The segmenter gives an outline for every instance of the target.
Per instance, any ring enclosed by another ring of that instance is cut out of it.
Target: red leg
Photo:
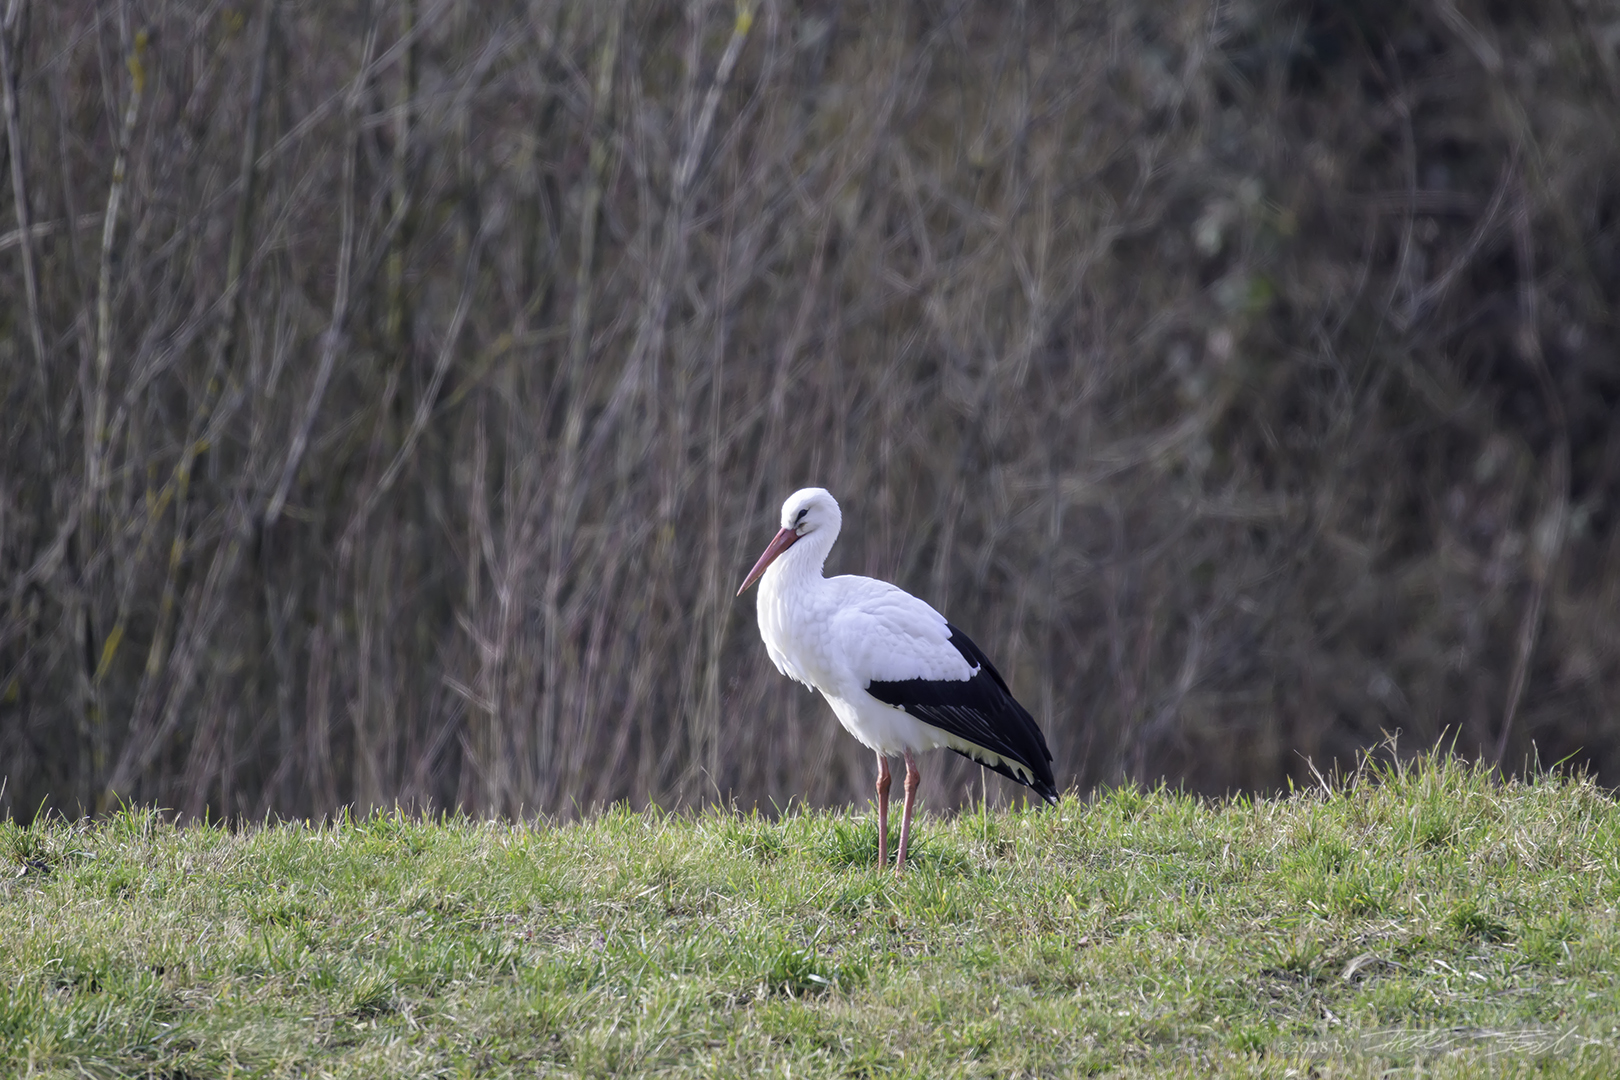
[[[920,782],[920,773],[912,753],[907,750],[905,757],[907,771],[904,783],[904,797],[902,821],[895,875],[900,876],[904,868],[912,819],[915,795]]]
[[[876,786],[878,812],[879,868],[885,866],[887,861],[887,830],[889,795],[891,784],[890,768],[886,757],[880,751],[877,755],[878,771]]]

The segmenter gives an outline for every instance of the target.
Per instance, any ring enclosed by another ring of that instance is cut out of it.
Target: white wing
[[[831,621],[831,637],[847,674],[861,688],[874,681],[900,681],[913,679],[962,681],[972,678],[977,671],[950,642],[950,632],[946,619],[925,602],[888,583],[858,576],[842,576],[828,579],[828,584],[839,589]]]

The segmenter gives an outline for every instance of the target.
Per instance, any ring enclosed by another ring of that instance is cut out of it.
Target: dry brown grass
[[[1444,739],[1507,764],[1580,752],[1608,779],[1620,774],[1620,551],[1617,546],[1620,245],[1620,13],[1611,6],[1087,0],[1071,4],[612,3],[403,0],[352,7],[6,0],[4,191],[0,196],[0,767],[4,813],[149,801],[188,812],[312,814],[405,801],[499,812],[735,797],[745,805],[864,798],[871,766],[821,705],[770,669],[735,587],[789,490],[814,481],[842,498],[848,523],[832,568],[891,577],[971,629],[1047,729],[1064,785],[1172,777],[1200,790],[1269,787],[1402,728],[1410,750]],[[977,771],[940,758],[926,788],[943,803],[978,795]]]

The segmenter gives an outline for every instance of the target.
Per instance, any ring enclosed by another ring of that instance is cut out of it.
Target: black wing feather
[[[1058,798],[1050,763],[1052,758],[1043,735],[1032,716],[1014,697],[1000,673],[974,642],[952,624],[947,623],[951,643],[968,663],[979,670],[968,680],[926,680],[872,681],[866,689],[874,697],[948,733],[1025,766],[1034,780],[1028,781],[1006,764],[983,762],[962,750],[958,753],[1031,788],[1047,801],[1055,803]]]

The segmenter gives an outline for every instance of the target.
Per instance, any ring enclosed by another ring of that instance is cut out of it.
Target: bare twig
[[[265,0],[261,14],[251,93],[239,169],[240,204],[236,213],[227,260],[226,281],[219,303],[209,310],[218,312],[219,321],[209,363],[211,378],[215,380],[231,346],[234,325],[239,316],[242,278],[255,188],[251,178],[256,155],[271,29],[277,0]],[[176,602],[178,579],[185,552],[186,502],[192,463],[205,438],[194,434],[181,456],[180,465],[146,508],[135,559],[142,562],[156,533],[157,524],[177,494],[175,538],[171,544],[157,630],[149,647],[144,680],[148,685],[158,675],[167,628]],[[93,678],[96,696],[100,697],[117,650],[127,631],[135,579],[129,575],[120,594],[112,629],[108,632]],[[105,412],[105,384],[98,382],[98,412]]]
[[[96,587],[98,556],[104,528],[101,511],[104,480],[103,457],[106,445],[107,403],[112,353],[112,262],[120,205],[124,194],[129,153],[146,83],[145,57],[147,30],[136,31],[125,60],[130,76],[130,90],[123,117],[102,224],[103,228],[98,280],[95,360],[91,397],[84,414],[84,473],[77,518],[82,582],[72,602],[75,632],[81,643],[83,660],[80,675],[81,718],[78,723],[89,754],[88,771],[81,779],[94,786],[105,773],[110,746],[100,677],[108,668],[123,636],[118,625],[99,642],[95,638],[92,605]]]
[[[1403,311],[1398,315],[1398,326],[1404,330],[1415,324],[1425,316],[1453,286],[1460,274],[1469,267],[1487,240],[1496,232],[1507,198],[1516,178],[1516,172],[1511,162],[1504,167],[1490,202],[1463,248],[1434,280],[1421,288],[1411,291]]]
[[[557,456],[551,515],[548,523],[550,559],[542,596],[545,631],[543,671],[538,738],[542,753],[548,753],[554,739],[559,702],[561,621],[559,604],[562,584],[566,574],[578,500],[576,494],[579,450],[588,402],[584,393],[584,376],[592,319],[592,282],[598,221],[609,150],[605,125],[610,112],[624,4],[615,3],[609,13],[596,59],[596,75],[589,122],[589,160],[581,200],[579,253],[575,281],[575,293],[570,318],[568,351],[561,383],[565,414]]]
[[[370,492],[365,497],[344,532],[340,547],[346,550],[354,544],[360,530],[383,496],[387,494],[410,459],[438,398],[468,314],[477,276],[477,268],[484,232],[479,230],[468,253],[459,300],[443,339],[430,380],[419,399],[404,440]]]
[[[37,236],[47,234],[55,223],[30,224],[25,162],[18,108],[16,73],[13,68],[9,38],[10,26],[21,16],[22,0],[15,0],[4,26],[0,24],[0,103],[4,109],[14,203],[19,228],[0,238],[0,251],[14,238],[21,250],[30,340],[34,352],[41,408],[48,411],[51,406],[46,350],[40,314],[33,241]],[[53,471],[47,461],[47,471]]]
[[[391,176],[393,213],[403,224],[409,203],[409,174],[413,111],[417,75],[416,0],[400,0],[400,37],[410,43],[403,52],[399,71],[399,86],[394,115],[394,140]],[[400,349],[405,323],[404,282],[406,231],[402,225],[389,244],[387,260],[387,291],[384,332],[392,347]]]
[[[89,509],[85,521],[92,531],[98,528],[95,511],[103,482],[102,458],[107,415],[107,393],[112,357],[112,274],[113,252],[120,207],[124,193],[129,150],[146,84],[145,56],[148,34],[144,29],[136,32],[127,60],[131,81],[102,225],[103,229],[98,284],[94,401],[85,434],[85,497]]]
[[[61,220],[35,223],[26,229],[18,228],[0,235],[0,252],[22,245],[27,240],[36,240],[45,238],[70,228],[77,230],[92,228],[102,220],[101,212],[80,215],[76,220],[69,222]]]
[[[1534,372],[1553,430],[1553,448],[1547,467],[1544,506],[1532,532],[1529,554],[1530,590],[1519,625],[1513,666],[1493,759],[1498,768],[1502,766],[1525,689],[1541,623],[1547,587],[1560,558],[1567,529],[1570,475],[1569,425],[1564,405],[1547,365],[1540,338],[1534,239],[1527,196],[1522,190],[1513,222],[1517,262],[1520,324],[1517,336],[1518,355]]]
[[[169,691],[160,718],[156,723],[138,714],[98,800],[98,811],[107,809],[152,764],[184,717],[183,709],[205,651],[231,597],[224,584],[232,578],[239,563],[251,520],[244,504],[233,506],[226,524],[226,534],[216,549],[207,572],[197,592],[197,602],[186,609],[186,622],[177,633]]]
[[[668,312],[670,289],[681,250],[687,241],[686,229],[692,180],[707,142],[721,94],[729,79],[753,21],[752,4],[746,0],[738,3],[732,32],[672,176],[669,205],[664,224],[659,262],[620,378],[603,411],[593,425],[591,437],[582,457],[585,462],[593,461],[617,432],[617,420],[621,411],[640,393],[645,364],[661,345]]]
[[[360,70],[349,88],[350,134],[344,154],[340,192],[340,237],[332,309],[327,329],[322,338],[321,353],[314,384],[292,438],[289,450],[265,512],[265,527],[274,525],[281,515],[290,487],[307,448],[310,434],[331,376],[348,317],[354,245],[356,164],[359,151],[358,110],[370,66],[369,59],[376,42],[376,29],[374,25],[366,39]]]
[[[395,62],[402,60],[424,34],[435,28],[442,17],[458,0],[439,0],[429,11],[426,17],[414,23],[409,33],[403,35],[382,53],[374,56],[376,25],[372,25],[368,34],[368,43],[363,62],[347,93],[335,93],[320,102],[260,157],[255,166],[263,170],[295,146],[336,108],[342,106],[354,113],[356,102],[353,87],[366,85]]]

